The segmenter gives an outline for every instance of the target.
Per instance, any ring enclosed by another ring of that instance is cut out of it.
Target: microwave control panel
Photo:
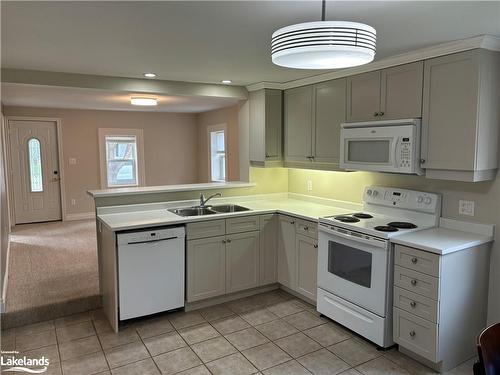
[[[399,167],[402,168],[409,168],[411,164],[412,154],[411,150],[412,148],[411,139],[408,137],[403,137],[402,139],[401,137],[400,148],[400,163]]]

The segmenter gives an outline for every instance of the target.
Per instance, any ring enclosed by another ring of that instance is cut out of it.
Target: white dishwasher
[[[118,249],[118,277],[119,299],[119,319],[124,320],[152,314],[179,308],[184,306],[185,264],[185,227],[169,227],[171,228],[151,229],[133,232],[119,233],[117,237]]]

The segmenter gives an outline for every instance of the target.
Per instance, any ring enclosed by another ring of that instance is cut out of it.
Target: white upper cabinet
[[[340,154],[340,133],[341,125],[346,119],[346,79],[338,79],[318,84],[314,86],[314,98],[315,106],[313,126],[312,145],[313,164],[322,163],[328,163],[338,167]]]
[[[480,181],[494,178],[498,164],[498,132],[500,120],[499,98],[500,94],[500,62],[498,53],[478,49],[432,59],[425,61],[422,134],[422,167],[426,169],[426,178],[446,179],[461,181]]]
[[[387,119],[396,119],[421,117],[422,101],[423,61],[407,64],[347,77],[347,121],[351,122]]]
[[[282,135],[283,131],[282,110],[282,90],[262,89],[261,90],[250,92],[250,161],[252,165],[259,166],[282,166]]]
[[[346,120],[346,79],[338,79],[310,86],[296,88],[285,91],[285,165],[291,167],[302,167],[318,169],[337,169],[339,161],[340,137],[340,124]]]
[[[294,162],[306,162],[311,161],[312,155],[311,135],[312,123],[313,99],[313,86],[304,86],[285,91],[284,97],[285,107],[285,161]]]

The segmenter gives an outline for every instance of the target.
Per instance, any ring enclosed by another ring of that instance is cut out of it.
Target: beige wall
[[[148,112],[81,110],[39,108],[11,107],[5,106],[4,110],[5,116],[14,116],[51,117],[60,118],[62,123],[63,163],[65,171],[66,211],[70,214],[86,213],[94,210],[93,201],[85,192],[90,189],[100,189],[99,153],[98,144],[98,128],[139,128],[144,130],[145,167],[146,185],[150,186],[170,184],[198,182],[198,150],[197,146],[198,128],[196,114],[160,113]],[[77,158],[77,165],[69,165],[68,158]],[[76,199],[76,205],[71,206],[71,199]]]
[[[237,105],[232,107],[224,108],[208,112],[198,114],[198,122],[199,128],[198,145],[199,149],[198,158],[198,178],[200,182],[209,182],[209,161],[208,134],[207,127],[215,125],[226,124],[227,128],[227,138],[226,142],[227,146],[226,154],[227,166],[227,181],[236,181],[240,179],[239,172],[239,156],[238,152],[239,140],[239,135],[238,131],[239,127],[239,106]]]
[[[378,185],[414,189],[441,193],[443,201],[442,206],[442,216],[447,218],[491,224],[496,224],[496,239],[491,256],[490,279],[489,322],[500,321],[500,236],[497,231],[500,226],[500,173],[494,181],[472,183],[432,180],[419,176],[408,176],[379,173],[357,172],[332,172],[289,169],[289,191],[294,193],[307,194],[323,197],[349,201],[360,202],[362,196],[363,188],[368,185]],[[475,217],[459,215],[459,202],[462,199],[475,201]],[[311,193],[307,193],[307,180],[312,180],[313,188]]]
[[[0,286],[0,295],[2,294],[4,285],[4,278],[6,270],[7,253],[8,247],[10,227],[9,220],[8,201],[7,196],[5,178],[6,180],[5,157],[5,151],[3,147],[4,143],[3,120],[3,114],[0,114],[0,118],[1,122],[0,127],[0,196],[0,257],[1,263]]]

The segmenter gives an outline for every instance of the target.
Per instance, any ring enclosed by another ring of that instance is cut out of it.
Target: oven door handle
[[[375,238],[369,239],[363,238],[351,235],[345,234],[341,232],[335,231],[327,228],[323,226],[320,226],[319,230],[328,234],[353,241],[362,243],[377,247],[384,248],[387,246],[387,242],[383,240],[373,239]]]

